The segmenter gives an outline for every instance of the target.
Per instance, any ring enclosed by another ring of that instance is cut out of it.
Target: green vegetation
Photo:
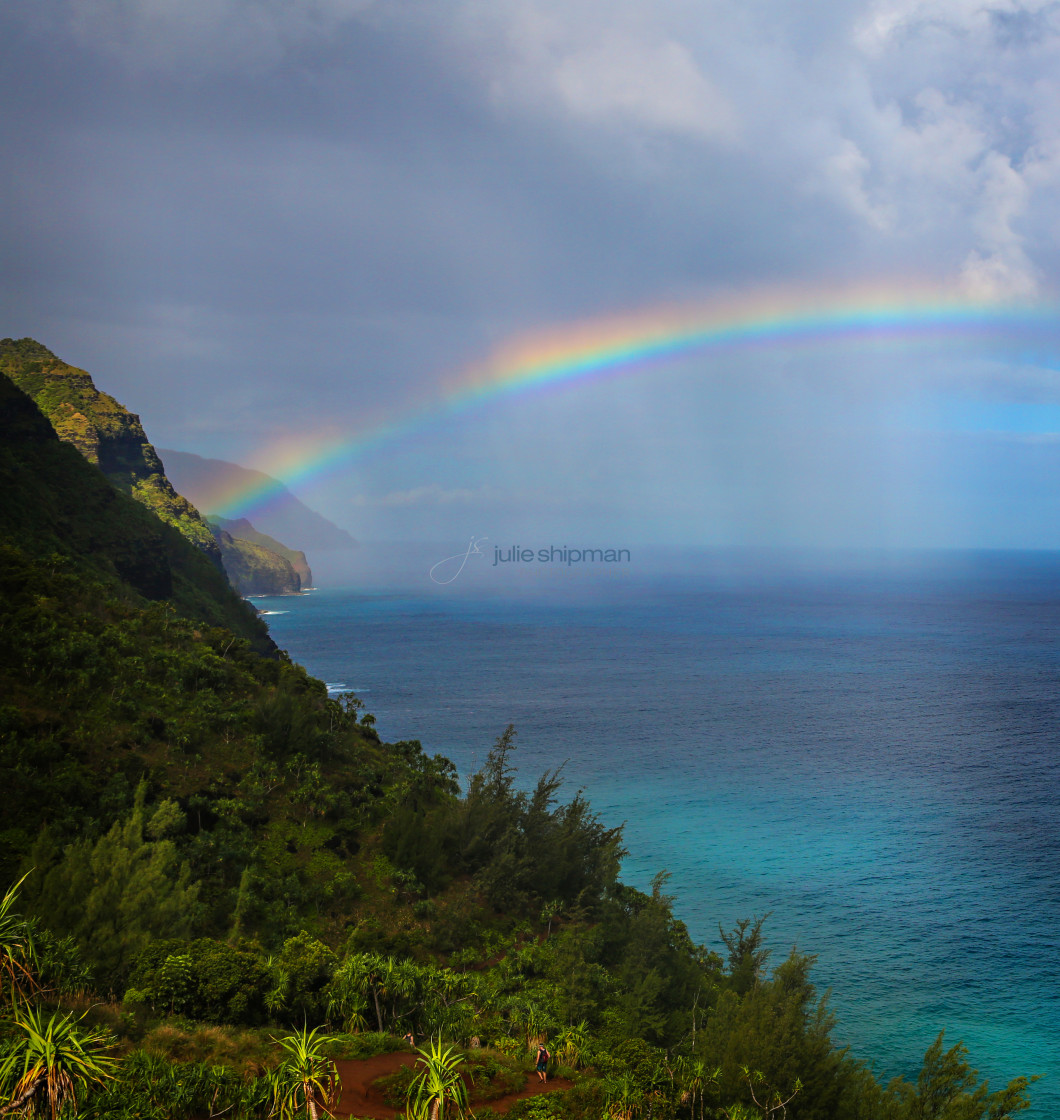
[[[268,1076],[270,1095],[271,1113],[279,1116],[281,1120],[293,1120],[308,1113],[312,1120],[316,1120],[322,1110],[329,1115],[337,1100],[338,1090],[337,1072],[334,1062],[325,1054],[323,1037],[319,1037],[316,1029],[311,1031],[304,1029],[296,1034],[277,1040],[284,1053],[284,1057]]]
[[[221,552],[221,559],[230,583],[242,595],[269,595],[297,593],[302,585],[301,579],[288,559],[259,543],[235,537],[223,529],[214,526],[213,531]]]
[[[833,1017],[811,981],[813,957],[793,952],[770,971],[762,919],[723,932],[726,958],[692,942],[660,874],[646,893],[619,881],[622,833],[600,821],[580,793],[565,800],[560,772],[546,773],[528,790],[517,782],[515,729],[505,729],[463,790],[451,763],[413,741],[384,744],[356,699],[330,700],[323,685],[274,650],[207,560],[171,529],[116,490],[73,449],[61,443],[25,395],[0,379],[0,768],[8,797],[0,839],[0,872],[13,887],[0,903],[0,1114],[103,1118],[323,1116],[334,1102],[334,1061],[400,1049],[406,1031],[428,1040],[419,1069],[394,1074],[394,1093],[412,1115],[485,1109],[526,1080],[539,1039],[546,1039],[565,1090],[520,1101],[507,1115],[540,1120],[654,1117],[658,1120],[1002,1120],[1027,1105],[1027,1079],[993,1092],[968,1065],[964,1049],[936,1040],[916,1081],[880,1084],[869,1068],[832,1043]]]
[[[0,371],[30,396],[52,425],[58,436],[78,449],[87,461],[97,466],[114,487],[148,508],[218,564],[221,556],[209,526],[191,504],[175,492],[164,473],[160,459],[146,437],[139,420],[112,397],[97,390],[89,373],[63,362],[41,344],[29,338],[17,340],[0,339]]]
[[[215,531],[224,531],[236,540],[255,544],[287,561],[298,577],[300,587],[309,587],[312,583],[312,574],[303,551],[289,548],[273,537],[259,531],[246,519],[227,519],[207,513],[207,520]]]
[[[175,491],[153,446],[149,442],[137,417],[95,386],[89,374],[62,361],[35,340],[0,339],[0,371],[32,398],[60,439],[76,448],[88,462],[98,467],[117,490],[130,497],[174,529],[225,572],[233,587],[242,595],[293,593],[310,581],[304,553],[295,552],[257,532],[248,522],[232,522],[235,532],[229,533],[226,525],[211,525],[189,501]]]
[[[428,1048],[419,1049],[418,1071],[408,1090],[408,1110],[411,1116],[425,1120],[444,1120],[444,1116],[461,1117],[467,1113],[469,1101],[467,1087],[461,1075],[462,1059],[454,1047],[442,1047],[440,1040],[432,1040]]]
[[[11,606],[8,595],[20,586],[29,591],[37,568],[50,573],[65,572],[74,581],[92,581],[107,599],[166,602],[183,617],[230,631],[264,653],[275,649],[254,610],[236,595],[219,569],[206,556],[148,510],[119,492],[71,446],[62,442],[30,399],[0,374],[0,541],[8,550],[8,564],[29,564],[22,573],[11,571],[12,585],[3,587],[5,613]],[[44,611],[36,620],[43,626],[48,611]]]

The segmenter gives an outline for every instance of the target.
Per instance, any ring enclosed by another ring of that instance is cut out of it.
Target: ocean
[[[606,825],[625,822],[624,880],[644,889],[660,869],[671,873],[667,889],[696,940],[721,950],[718,927],[769,913],[764,929],[776,965],[793,947],[818,955],[813,977],[839,1019],[834,1038],[885,1076],[913,1076],[938,1031],[967,1044],[972,1064],[997,1087],[1018,1074],[1041,1074],[1030,1115],[1049,1116],[1060,1102],[1060,554],[966,553],[822,560],[696,555],[637,568],[637,553],[623,571],[555,570],[545,580],[486,564],[451,584],[369,576],[355,588],[327,587],[295,598],[262,600],[274,639],[311,673],[362,698],[385,740],[416,738],[471,773],[509,722],[517,728],[516,762],[528,787],[543,771],[562,765],[568,793],[581,788]]]

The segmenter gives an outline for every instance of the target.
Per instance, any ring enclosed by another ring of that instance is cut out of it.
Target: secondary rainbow
[[[716,352],[858,345],[875,349],[909,343],[951,344],[972,342],[1052,361],[1060,351],[1060,308],[1054,303],[1012,303],[971,299],[956,293],[903,287],[850,294],[820,293],[810,296],[774,291],[736,298],[666,307],[539,332],[501,345],[482,363],[464,371],[432,401],[354,435],[318,433],[298,441],[289,441],[283,450],[264,449],[255,457],[279,477],[226,493],[222,511],[251,517],[288,488],[308,484],[339,470],[380,447],[496,400],[555,386],[653,370],[671,359]]]

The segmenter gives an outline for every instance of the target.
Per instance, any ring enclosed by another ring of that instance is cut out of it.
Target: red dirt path
[[[404,1066],[415,1064],[418,1055],[408,1052],[395,1052],[363,1060],[340,1060],[336,1062],[342,1090],[335,1112],[338,1117],[353,1117],[357,1120],[394,1120],[400,1113],[384,1103],[382,1092],[372,1083]],[[497,1114],[503,1114],[518,1100],[541,1093],[570,1088],[571,1082],[557,1078],[542,1084],[535,1078],[529,1081],[520,1092],[479,1104],[480,1108],[491,1107]]]

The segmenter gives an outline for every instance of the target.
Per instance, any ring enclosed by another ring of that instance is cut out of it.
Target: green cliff
[[[301,587],[301,579],[287,559],[266,547],[251,541],[235,537],[224,529],[214,528],[215,536],[220,548],[225,572],[232,586],[242,595],[270,595],[297,594]]]
[[[172,527],[116,489],[72,447],[62,441],[31,399],[0,373],[0,539],[35,562],[44,560],[93,581],[101,580],[116,593],[151,600],[169,599],[181,615],[191,620],[229,629],[263,652],[276,651],[256,613],[234,593],[221,571]]]
[[[109,395],[97,390],[89,373],[65,363],[34,339],[0,339],[0,371],[31,397],[62,440],[77,448],[87,461],[97,466],[116,489],[136,500],[176,530],[220,567],[222,562],[221,550],[205,520],[189,501],[176,492],[166,476],[156,451],[147,438],[139,419]]]
[[[246,518],[228,519],[207,514],[207,521],[216,529],[228,534],[237,541],[246,542],[256,545],[286,560],[298,577],[299,584],[291,589],[295,591],[313,586],[312,574],[305,553],[288,547],[268,534],[258,531]]]

